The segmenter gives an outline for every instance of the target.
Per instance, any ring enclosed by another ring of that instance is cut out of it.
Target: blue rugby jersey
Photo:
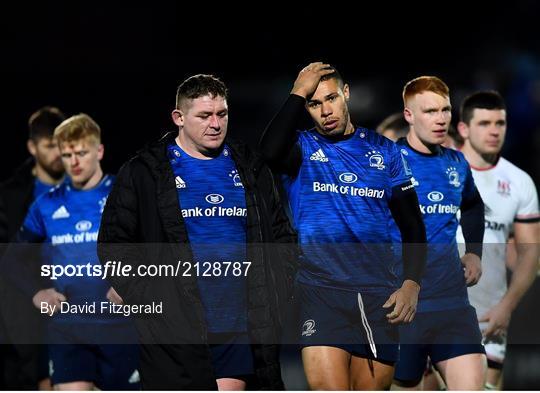
[[[293,178],[285,176],[284,185],[288,195],[293,221],[303,253],[297,280],[305,284],[361,291],[374,295],[387,296],[399,286],[396,264],[400,262],[391,251],[391,225],[394,221],[388,205],[392,195],[392,187],[410,182],[405,171],[401,154],[392,141],[364,128],[359,128],[348,137],[335,141],[318,134],[315,130],[299,131],[297,143],[302,153],[302,162],[298,174]]]
[[[174,173],[181,213],[186,226],[188,236],[195,261],[189,261],[194,266],[189,273],[197,276],[197,280],[202,302],[204,306],[209,332],[242,332],[247,330],[247,309],[245,272],[247,268],[246,262],[246,236],[247,212],[244,188],[234,162],[231,157],[229,149],[226,145],[218,157],[206,160],[191,157],[175,144],[168,146],[168,156]],[[234,269],[234,265],[224,263],[241,263],[241,269]],[[213,264],[210,269],[208,263]]]
[[[35,177],[34,181],[33,200],[36,200],[38,197],[54,188],[56,186],[54,185],[48,184],[43,182],[36,177]]]
[[[101,268],[97,253],[96,245],[102,212],[113,183],[113,177],[106,175],[94,188],[87,190],[80,190],[73,187],[68,179],[53,189],[39,197],[31,206],[25,219],[18,237],[21,242],[44,243],[43,251],[42,264],[85,266],[89,264]],[[96,303],[96,314],[80,313],[58,313],[54,315],[52,322],[120,322],[126,318],[100,312],[100,302],[108,302],[105,295],[111,286],[108,282],[92,274],[97,271],[92,269],[90,275],[85,267],[81,272],[81,276],[74,275],[70,277],[66,274],[50,281],[56,290],[66,296],[68,302],[72,305],[82,305]]]
[[[426,154],[418,152],[410,147],[403,137],[397,144],[406,158],[412,173],[412,181],[417,194],[426,229],[428,248],[428,255],[425,272],[421,282],[417,312],[438,311],[464,307],[468,305],[467,290],[463,267],[459,255],[456,240],[456,234],[458,223],[457,213],[463,200],[473,196],[475,191],[475,185],[469,165],[461,152],[441,147],[436,154]],[[398,230],[395,226],[393,231],[394,241],[399,242],[401,238]]]

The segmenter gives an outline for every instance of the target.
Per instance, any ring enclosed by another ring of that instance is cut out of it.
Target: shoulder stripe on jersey
[[[516,217],[514,220],[514,222],[521,223],[531,223],[540,222],[540,215],[536,214],[537,215],[524,216]]]

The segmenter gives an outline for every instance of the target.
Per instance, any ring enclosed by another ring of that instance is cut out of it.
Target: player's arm
[[[535,185],[531,178],[528,175],[525,184],[524,191],[520,193],[520,206],[514,221],[514,246],[516,253],[516,263],[511,282],[507,291],[502,300],[513,311],[534,280],[538,266],[538,262],[540,250],[540,216],[538,206],[538,196]]]
[[[516,255],[516,262],[511,281],[506,293],[499,303],[482,316],[480,320],[489,322],[483,334],[489,335],[493,334],[498,335],[506,330],[510,321],[511,314],[535,279],[539,255],[540,219],[538,204],[538,198],[534,182],[528,176],[519,194],[519,207],[514,222],[514,247]]]
[[[305,111],[306,99],[314,93],[322,76],[334,71],[329,65],[318,62],[310,64],[300,72],[296,80],[289,96],[287,100],[280,110],[274,117],[268,125],[262,136],[259,146],[262,153],[265,159],[269,164],[271,168],[279,172],[294,176],[298,173],[302,159],[301,151],[296,142],[296,126],[299,118]]]
[[[395,304],[394,309],[387,316],[391,323],[411,322],[416,312],[416,308],[421,279],[425,268],[427,252],[425,227],[419,205],[417,195],[410,181],[403,184],[393,187],[391,199],[389,205],[392,215],[400,231],[402,240],[402,258],[404,266],[404,280],[400,289],[393,293],[383,307],[387,308]]]
[[[508,307],[513,311],[525,293],[534,281],[538,264],[539,252],[540,224],[540,217],[530,221],[517,219],[514,223],[514,235],[517,258],[516,270],[513,273],[511,282],[506,294],[501,301],[508,304]]]
[[[56,305],[58,310],[61,301],[67,300],[63,295],[55,290],[48,277],[42,277],[40,268],[42,264],[43,247],[47,247],[47,244],[42,244],[46,237],[46,231],[40,211],[35,202],[30,208],[21,228],[16,235],[14,242],[9,245],[2,259],[2,274],[6,277],[33,302],[34,306],[40,308],[41,303],[45,302],[51,305]]]
[[[514,226],[515,245],[517,256],[516,269],[515,267],[510,284],[506,293],[499,303],[492,308],[484,315],[479,317],[481,322],[489,322],[483,332],[485,336],[496,335],[501,335],[507,330],[513,310],[514,310],[523,296],[535,280],[538,263],[539,253],[539,247],[538,242],[540,234],[540,225],[538,217],[536,220],[526,221],[515,221]]]
[[[17,258],[16,262],[12,264],[13,271],[11,273],[16,279],[17,284],[25,293],[30,295],[33,304],[36,308],[41,310],[43,305],[47,304],[49,311],[52,306],[55,314],[61,307],[61,302],[68,300],[63,294],[57,291],[48,276],[42,276],[41,267],[48,262],[42,258],[49,253],[45,250],[51,246],[50,243],[44,243],[45,237],[45,233],[44,226],[38,226],[32,225],[32,208],[29,214],[25,220],[22,227],[17,234],[15,240],[17,251],[9,258]]]
[[[465,241],[465,255],[461,258],[464,269],[464,273],[467,286],[474,286],[480,279],[482,272],[481,265],[482,249],[485,226],[484,209],[484,204],[480,195],[475,185],[470,169],[468,167],[467,174],[460,207],[461,215],[460,223]]]
[[[30,298],[40,290],[49,287],[45,281],[40,278],[40,253],[41,249],[39,245],[43,239],[41,235],[31,230],[23,225],[17,234],[13,242],[9,244],[2,259],[2,275],[7,278],[21,291]]]

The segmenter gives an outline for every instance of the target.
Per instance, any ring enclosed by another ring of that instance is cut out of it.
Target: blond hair
[[[88,114],[81,113],[64,120],[61,124],[57,126],[54,132],[54,136],[59,144],[77,142],[83,140],[97,144],[101,144],[101,130],[99,126]]]

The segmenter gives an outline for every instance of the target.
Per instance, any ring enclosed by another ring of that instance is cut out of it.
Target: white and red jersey
[[[505,159],[501,157],[495,166],[485,169],[472,168],[472,172],[476,186],[485,204],[485,227],[482,263],[482,276],[477,285],[468,288],[470,302],[476,309],[479,317],[499,302],[507,291],[506,270],[505,262],[506,258],[506,244],[514,222],[531,222],[540,221],[540,217],[537,190],[531,177],[525,172]],[[458,230],[458,242],[463,243],[462,233]]]

